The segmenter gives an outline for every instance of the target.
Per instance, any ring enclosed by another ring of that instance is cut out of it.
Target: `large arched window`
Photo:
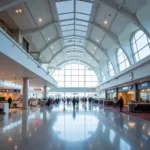
[[[108,61],[108,68],[109,76],[111,77],[115,75],[114,69],[110,61]]]
[[[149,55],[150,55],[150,40],[142,30],[139,30],[133,35],[131,43],[133,52],[135,59],[136,62],[144,58]]]
[[[54,77],[57,82],[58,80],[58,86],[61,87],[94,87],[98,86],[98,79],[94,71],[93,70],[86,67],[82,65],[78,64],[70,64],[60,69],[56,69],[53,74],[53,78]]]
[[[117,58],[120,71],[122,71],[130,66],[129,61],[126,55],[120,47],[117,52]]]
[[[101,71],[102,79],[104,81],[106,81],[106,77],[103,71]]]

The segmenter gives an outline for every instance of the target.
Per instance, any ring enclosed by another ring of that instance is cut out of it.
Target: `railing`
[[[40,63],[35,60],[32,56],[25,51],[21,43],[19,42],[14,34],[1,22],[0,23],[0,28],[4,30],[2,31],[4,31],[18,44],[21,48],[20,49],[26,56],[27,54],[28,59],[29,58],[36,63],[38,67],[42,69],[45,73],[51,77],[46,70],[42,67]],[[53,78],[52,76],[53,81],[56,82]]]

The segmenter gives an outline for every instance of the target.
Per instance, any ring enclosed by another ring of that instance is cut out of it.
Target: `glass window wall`
[[[71,64],[67,65],[63,68],[58,70],[56,69],[53,74],[53,78],[54,77],[57,82],[58,80],[58,86],[61,87],[94,87],[98,86],[98,79],[94,71],[90,69],[86,68],[86,67],[79,64]]]
[[[136,62],[137,62],[142,59],[148,56],[149,54],[150,56],[150,40],[143,31],[139,30],[134,34],[134,36],[132,38],[131,43],[134,56]]]

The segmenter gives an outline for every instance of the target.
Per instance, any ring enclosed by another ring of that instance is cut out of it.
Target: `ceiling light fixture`
[[[16,8],[16,11],[15,11],[18,15],[19,12]]]
[[[49,36],[48,41],[50,41],[50,37]]]
[[[24,11],[21,9],[22,8],[18,9],[15,10],[16,14],[20,14]]]
[[[22,9],[19,9],[19,12],[22,13]]]
[[[98,38],[96,41],[99,42]]]
[[[44,20],[41,18],[39,18],[38,21],[41,22]]]
[[[108,24],[107,19],[106,21],[105,19],[104,24]]]

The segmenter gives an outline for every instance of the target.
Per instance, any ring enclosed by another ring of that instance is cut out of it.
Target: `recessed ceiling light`
[[[39,18],[38,21],[41,22],[44,20],[41,18]]]
[[[15,12],[18,14],[19,12],[17,8]]]
[[[106,21],[105,19],[104,24],[108,24],[107,19]]]
[[[16,14],[20,14],[24,11],[21,9],[17,9],[15,10]]]
[[[98,38],[96,41],[99,42]]]
[[[22,9],[19,9],[19,12],[22,13]]]
[[[48,41],[50,41],[50,38],[48,38]]]

